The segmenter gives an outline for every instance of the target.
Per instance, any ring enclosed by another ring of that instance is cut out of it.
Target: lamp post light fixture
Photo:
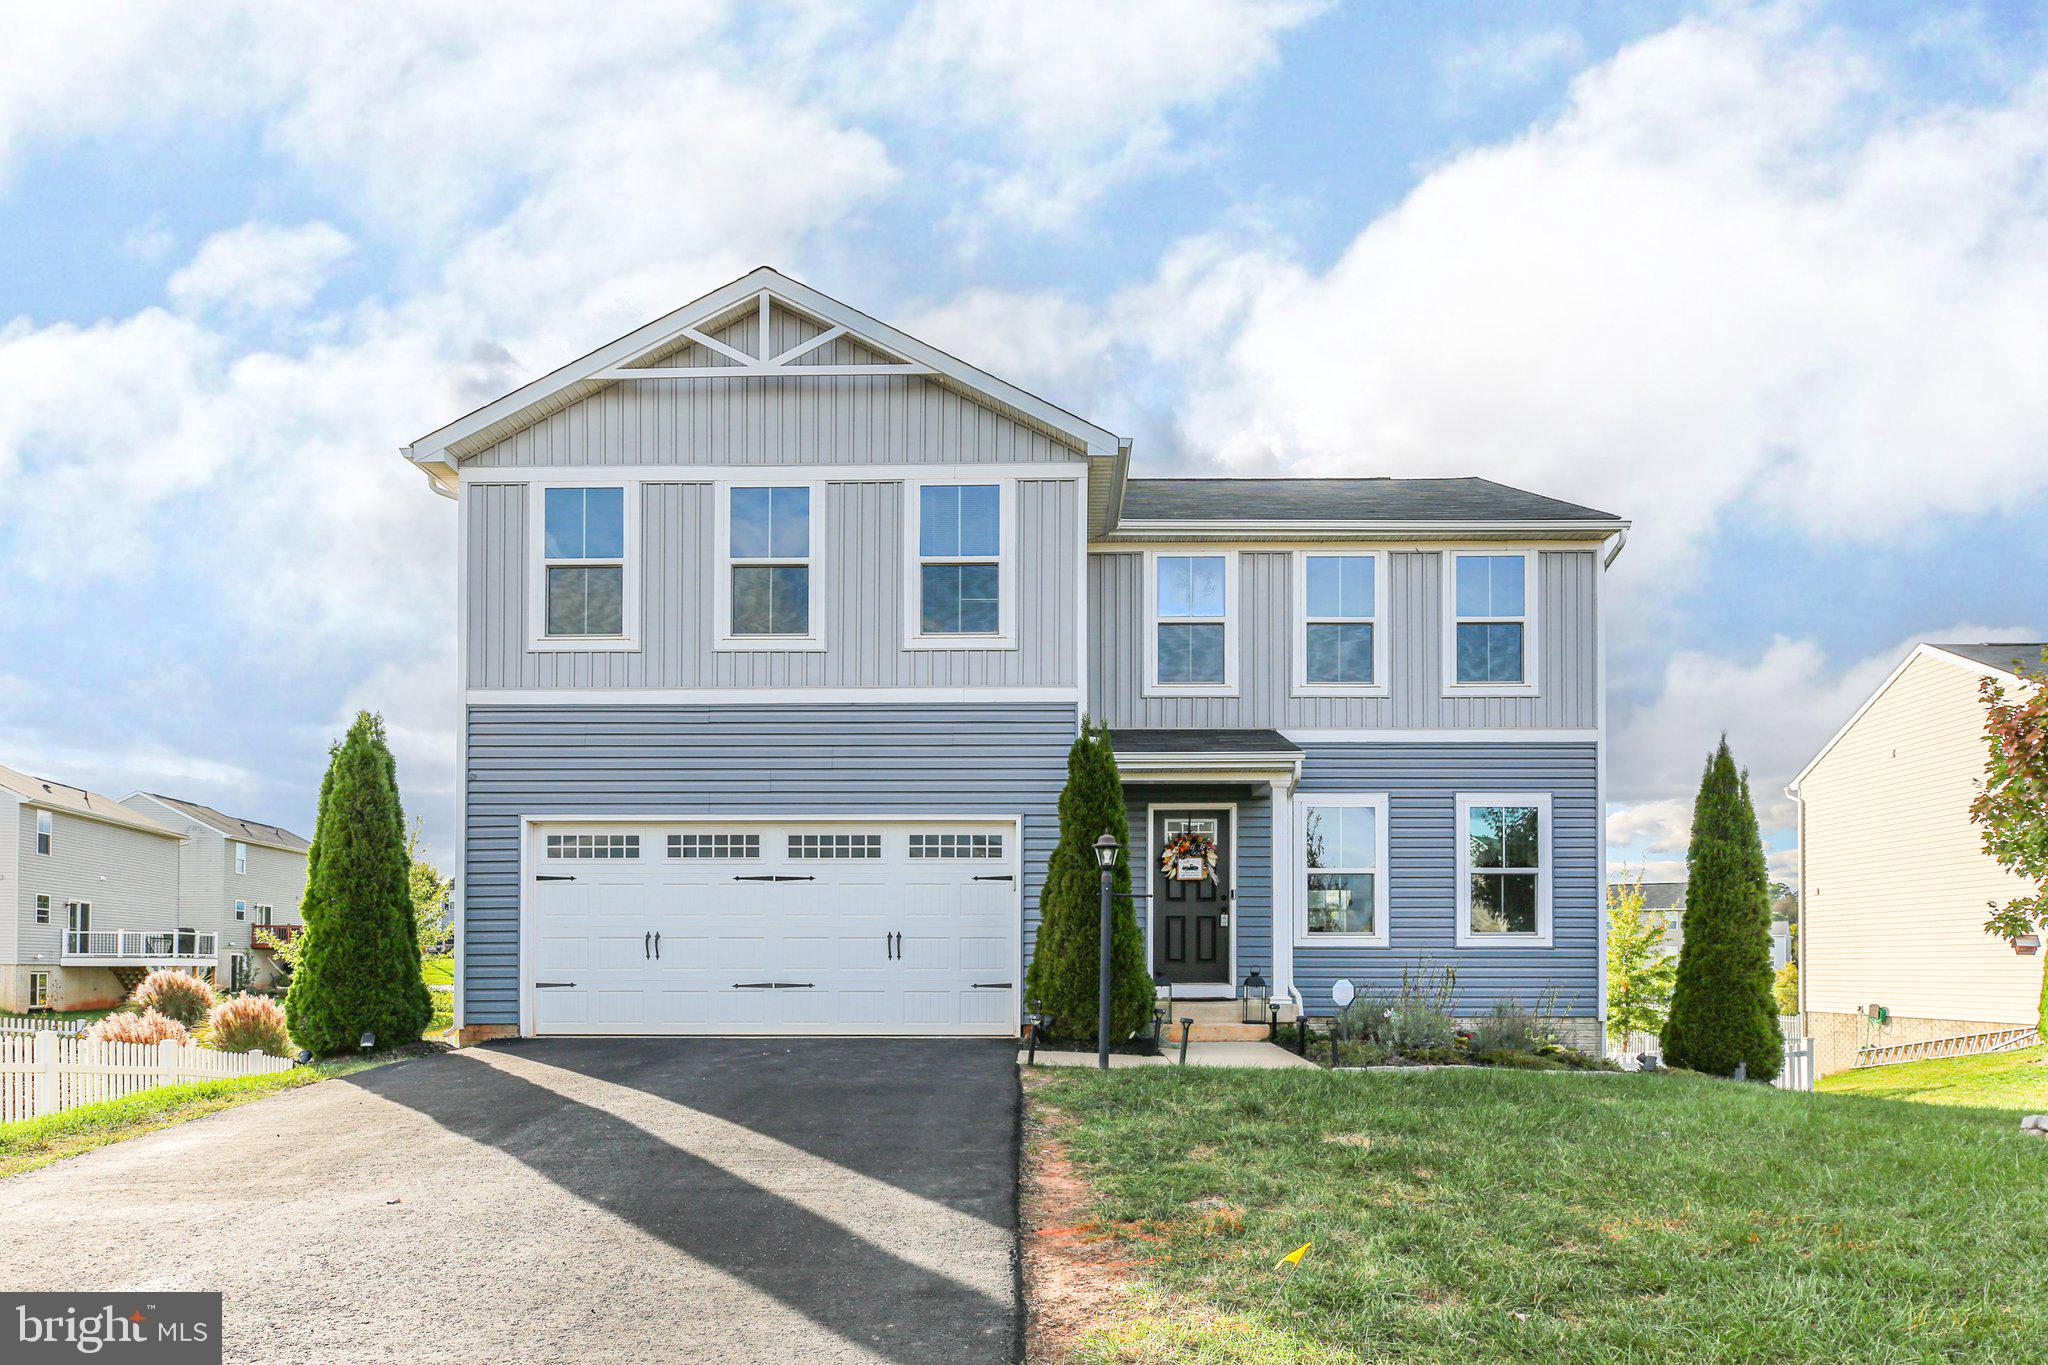
[[[1100,872],[1099,978],[1098,987],[1098,1069],[1109,1070],[1113,920],[1112,897],[1112,876],[1119,852],[1119,843],[1106,829],[1093,845]]]
[[[1248,974],[1241,986],[1241,1023],[1255,1025],[1268,1024],[1268,1007],[1271,995],[1270,988],[1257,968],[1253,968]]]

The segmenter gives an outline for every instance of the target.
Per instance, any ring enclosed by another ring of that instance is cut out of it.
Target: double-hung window
[[[908,606],[915,627],[909,643],[928,645],[1007,643],[1004,544],[1004,487],[999,484],[924,484],[915,486],[915,559],[909,581],[913,596]]]
[[[238,875],[247,873],[247,846],[238,841],[233,843],[234,863],[234,870]]]
[[[807,485],[725,488],[721,535],[727,560],[723,580],[726,648],[814,648],[818,642],[812,614],[813,488]]]
[[[630,520],[626,487],[540,487],[542,525],[541,580],[542,644],[552,641],[626,640],[632,593],[628,572]]]
[[[1513,793],[1507,794],[1460,794],[1456,801],[1458,852],[1458,915],[1455,938],[1459,946],[1533,944],[1548,947],[1551,941],[1551,804],[1548,794]]]
[[[1304,694],[1386,695],[1381,651],[1385,636],[1379,627],[1379,591],[1384,560],[1379,552],[1336,553],[1298,552],[1295,557],[1296,592],[1295,691]]]
[[[53,837],[53,817],[50,811],[38,810],[36,814],[35,829],[35,851],[39,854],[48,854],[52,851]]]
[[[1525,552],[1496,553],[1454,552],[1448,554],[1446,632],[1447,690],[1481,692],[1528,692],[1534,689],[1534,622],[1529,606],[1535,557]]]
[[[1235,639],[1236,558],[1233,551],[1209,554],[1154,553],[1148,556],[1147,599],[1150,634],[1147,668],[1148,693],[1228,694],[1236,690]]]
[[[1296,944],[1304,946],[1335,943],[1385,947],[1388,942],[1388,812],[1386,795],[1344,793],[1301,796],[1296,799],[1295,810],[1302,857],[1297,888],[1302,913],[1297,921]]]
[[[234,903],[234,917],[236,921],[245,921],[247,917],[247,901],[237,899]]]
[[[49,896],[45,894],[40,894],[35,897],[34,910],[34,923],[45,925],[50,923],[50,915],[51,901]]]

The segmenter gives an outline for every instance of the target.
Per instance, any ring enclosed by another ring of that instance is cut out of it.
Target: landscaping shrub
[[[1745,774],[1738,771],[1724,735],[1716,752],[1708,760],[1697,797],[1689,849],[1685,933],[1669,1017],[1662,1032],[1662,1052],[1669,1064],[1727,1077],[1745,1062],[1750,1079],[1768,1080],[1779,1074],[1783,1058],[1770,958],[1768,870]]]
[[[1122,851],[1112,874],[1111,1042],[1121,1042],[1148,1026],[1154,1005],[1154,985],[1145,961],[1145,943],[1131,899],[1133,850],[1121,782],[1106,726],[1084,726],[1069,751],[1067,780],[1059,800],[1060,838],[1050,860],[1040,900],[1041,918],[1033,958],[1026,978],[1027,996],[1049,1017],[1051,1033],[1064,1040],[1094,1040],[1097,1032],[1100,931],[1100,875],[1092,845],[1105,830],[1115,837]]]
[[[89,1028],[84,1036],[90,1041],[147,1044],[170,1041],[185,1045],[192,1041],[185,1024],[147,1007],[140,1014],[119,1012],[107,1015]]]
[[[210,984],[199,977],[178,970],[158,969],[146,976],[132,994],[130,1003],[140,1012],[153,1010],[189,1029],[202,1023],[216,1003],[216,996]]]
[[[1558,1040],[1554,1030],[1541,1013],[1526,1007],[1512,997],[1496,1002],[1487,1016],[1473,1027],[1468,1042],[1468,1050],[1476,1056],[1494,1054],[1532,1054],[1558,1046]]]
[[[208,1018],[211,1047],[230,1052],[260,1051],[276,1057],[290,1056],[293,1051],[284,1009],[274,999],[245,993],[227,998],[215,1005]]]
[[[320,1056],[354,1050],[365,1032],[387,1045],[418,1040],[432,1014],[432,999],[423,980],[414,923],[404,823],[392,758],[380,718],[362,711],[343,740],[333,747],[320,798],[302,908],[305,942],[285,1000],[290,1037]]]

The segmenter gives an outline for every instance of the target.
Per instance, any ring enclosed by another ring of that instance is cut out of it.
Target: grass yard
[[[1999,1054],[1941,1059],[1840,1072],[1820,1079],[1816,1088],[1826,1093],[1912,1101],[1929,1104],[1997,1109],[2023,1114],[2048,1112],[2048,1047],[2037,1047]]]
[[[429,985],[433,999],[434,1012],[426,1029],[426,1037],[437,1038],[453,1027],[453,954],[430,955],[422,959],[423,979]]]
[[[453,986],[453,954],[441,954],[427,956],[422,959],[423,980],[429,985]]]
[[[402,1053],[392,1052],[365,1058],[349,1057],[265,1075],[151,1088],[122,1098],[84,1105],[45,1117],[0,1124],[0,1180],[64,1158],[291,1089],[396,1060]]]
[[[1067,1237],[1109,1239],[1130,1280],[1070,1357],[1087,1361],[1381,1361],[1732,1359],[1796,1361],[2038,1358],[2048,1327],[2039,1269],[2048,1259],[2048,1140],[2023,1137],[2009,1115],[1834,1095],[1807,1096],[1697,1077],[1454,1071],[1400,1075],[1152,1069],[1041,1072],[1030,1076],[1036,1165],[1055,1141],[1094,1192]],[[1313,1245],[1292,1273],[1274,1263],[1304,1242]]]

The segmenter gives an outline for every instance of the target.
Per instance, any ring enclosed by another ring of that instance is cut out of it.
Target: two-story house
[[[228,815],[203,804],[154,793],[136,792],[121,799],[124,805],[183,833],[179,881],[179,924],[213,934],[217,949],[215,980],[232,990],[279,985],[279,971],[272,954],[255,938],[257,928],[268,928],[281,939],[298,931],[308,863],[309,841],[282,827]]]
[[[181,926],[178,918],[181,836],[178,830],[97,793],[0,767],[0,1010],[98,1009],[119,1004],[142,975],[157,965],[201,969],[213,966],[216,950],[212,934]]]
[[[1459,1010],[1548,999],[1589,1044],[1602,1011],[1602,576],[1626,538],[1618,517],[1479,479],[1200,480],[1131,478],[1131,442],[769,269],[760,269],[422,438],[404,452],[457,507],[463,855],[458,900],[458,1016],[467,1038],[549,1033],[1016,1033],[1068,748],[1084,715],[1113,727],[1154,973],[1183,996],[1234,997],[1254,970],[1289,1004],[1328,1014],[1334,982],[1390,984],[1419,963],[1455,966]]]

